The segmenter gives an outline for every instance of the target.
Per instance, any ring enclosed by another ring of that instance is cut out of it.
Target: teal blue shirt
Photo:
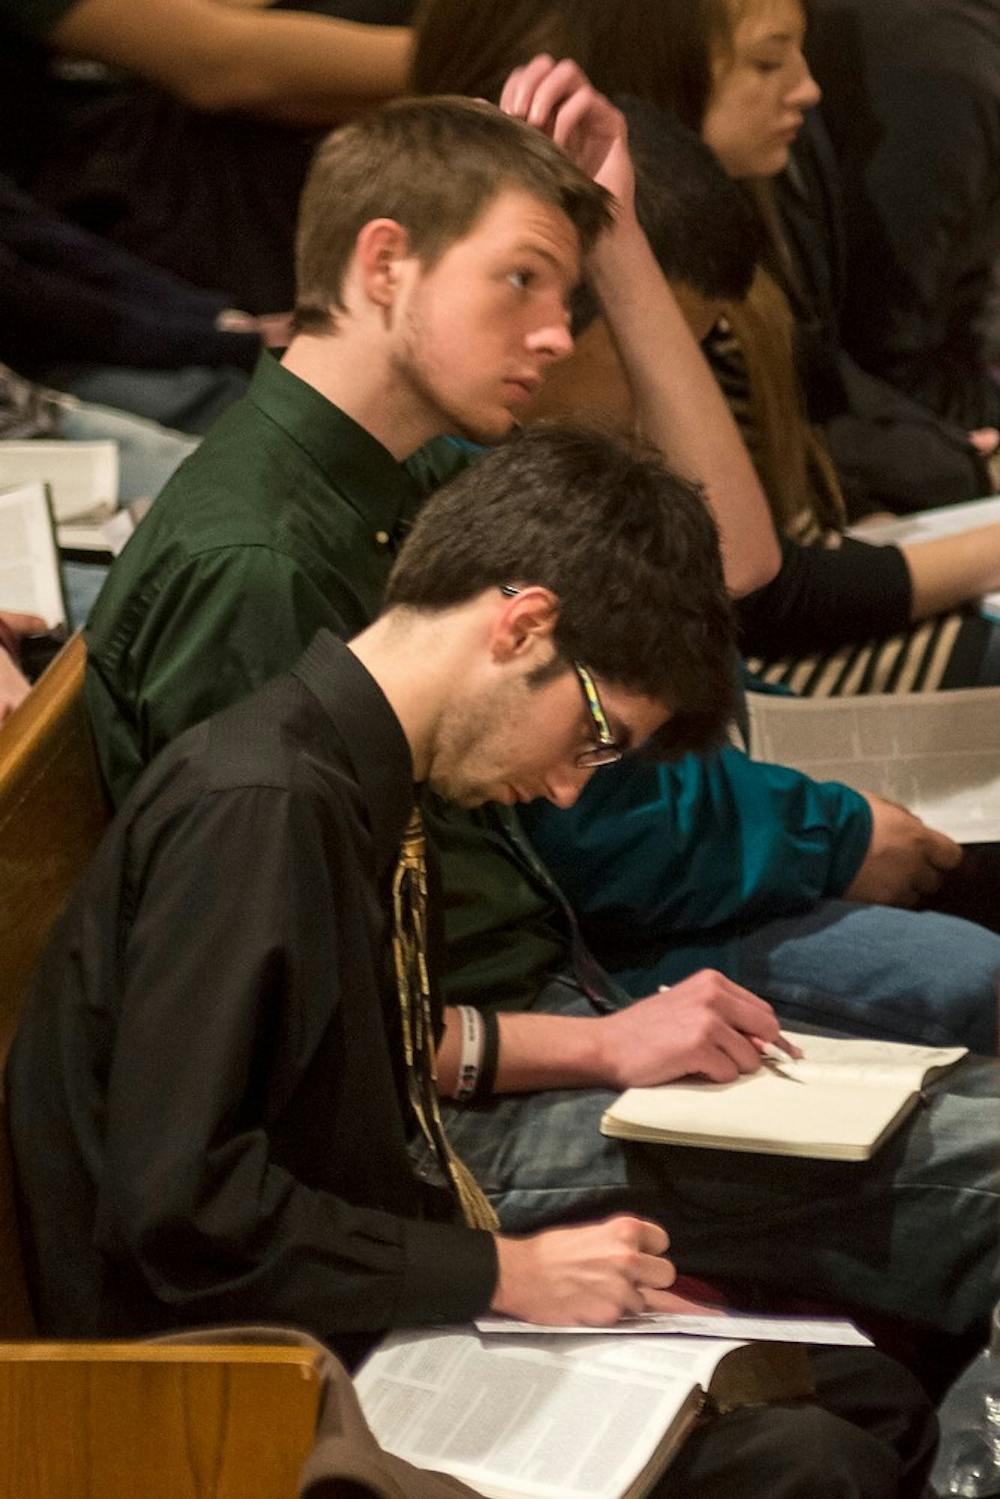
[[[712,756],[688,756],[670,766],[626,760],[595,773],[575,807],[565,811],[537,801],[520,814],[535,846],[575,910],[591,947],[631,993],[648,993],[660,982],[675,982],[700,966],[719,967],[738,980],[738,938],[741,930],[762,921],[807,910],[821,897],[841,895],[867,855],[872,816],[865,798],[840,783],[818,783],[796,771],[753,761],[733,747]]]

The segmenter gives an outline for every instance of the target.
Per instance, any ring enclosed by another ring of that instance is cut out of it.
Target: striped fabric
[[[981,658],[985,622],[962,612],[954,612],[921,622],[903,634],[848,644],[826,655],[788,656],[778,659],[748,658],[749,670],[768,685],[784,687],[798,695],[814,697],[847,696],[871,693],[930,692],[946,687],[976,685],[966,678],[964,657]],[[759,450],[745,362],[739,344],[725,319],[721,319],[704,344],[705,353],[756,465]],[[839,547],[840,533],[821,529],[812,511],[806,505],[787,530],[795,542]]]

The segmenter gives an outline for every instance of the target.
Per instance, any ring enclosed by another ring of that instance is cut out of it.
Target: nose
[[[561,305],[559,312],[546,319],[545,323],[531,331],[526,340],[527,349],[534,354],[541,354],[553,362],[566,357],[572,352],[574,342],[569,323],[569,314]]]
[[[545,780],[545,796],[553,804],[563,809],[573,806],[593,773],[593,767],[579,767],[572,761],[549,773]]]
[[[786,99],[786,104],[802,110],[811,108],[818,104],[822,96],[822,91],[810,71],[806,59],[802,55],[800,73]]]

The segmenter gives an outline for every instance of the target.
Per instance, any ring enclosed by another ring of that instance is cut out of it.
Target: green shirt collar
[[[411,520],[418,495],[412,476],[379,441],[317,390],[284,367],[267,351],[261,353],[246,398],[306,453],[336,492],[375,528],[393,534],[401,516]]]

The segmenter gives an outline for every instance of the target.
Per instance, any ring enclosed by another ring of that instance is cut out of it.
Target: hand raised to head
[[[612,192],[621,210],[634,210],[634,175],[628,147],[626,122],[620,111],[593,87],[579,66],[569,58],[558,61],[542,53],[509,75],[501,95],[500,107],[507,114],[524,120],[550,136],[588,176]]]

